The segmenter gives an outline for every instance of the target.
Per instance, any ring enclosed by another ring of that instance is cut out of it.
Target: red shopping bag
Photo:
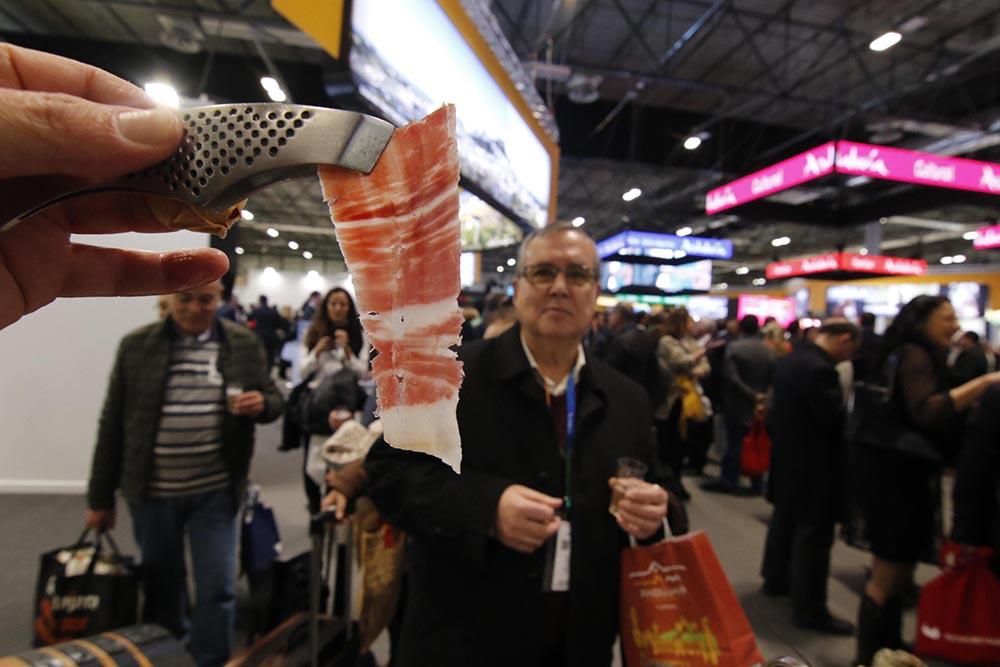
[[[752,424],[748,432],[743,438],[741,450],[741,474],[751,477],[757,477],[769,472],[771,449],[771,443],[763,419],[756,418]]]
[[[994,549],[978,546],[967,561],[950,568],[923,587],[919,601],[917,632],[915,651],[920,656],[936,658],[965,665],[988,667],[1000,667],[1000,578],[989,568]],[[942,549],[942,564],[946,567],[957,560],[959,545],[949,544]]]
[[[763,663],[752,629],[705,533],[699,531],[679,537],[670,537],[655,545],[634,547],[624,550],[621,558],[620,631],[627,667],[651,667],[671,665],[726,667],[748,667]]]

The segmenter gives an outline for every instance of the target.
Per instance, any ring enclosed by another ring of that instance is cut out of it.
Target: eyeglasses
[[[576,287],[586,287],[598,279],[595,271],[586,267],[578,265],[571,265],[564,268],[549,264],[538,264],[522,269],[521,274],[528,282],[537,287],[547,287],[554,283],[557,277],[561,272],[565,277],[566,282],[570,285]]]

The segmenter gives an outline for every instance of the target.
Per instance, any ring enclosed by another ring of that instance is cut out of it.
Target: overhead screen
[[[522,221],[538,228],[548,221],[557,148],[540,130],[536,132],[493,77],[437,0],[355,0],[352,4],[350,66],[361,95],[399,125],[419,119],[446,102],[455,103],[460,164],[463,176]]]
[[[712,260],[703,260],[680,265],[666,265],[634,264],[616,261],[601,262],[600,277],[601,288],[608,292],[614,292],[631,285],[657,288],[666,292],[676,292],[684,290],[695,291],[707,291],[711,288],[712,270]]]

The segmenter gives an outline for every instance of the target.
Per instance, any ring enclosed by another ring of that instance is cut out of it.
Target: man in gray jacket
[[[740,482],[742,442],[764,401],[772,380],[773,370],[776,359],[775,354],[759,337],[759,323],[755,315],[745,315],[738,324],[739,338],[728,345],[726,353],[723,377],[723,404],[727,444],[722,460],[720,480],[705,484],[705,490],[733,493],[738,490]],[[762,477],[756,477],[751,480],[754,493],[760,493],[762,489]]]
[[[120,343],[101,416],[89,485],[86,524],[99,530],[110,529],[115,523],[115,491],[120,489],[132,515],[136,539],[142,553],[145,601],[144,621],[159,623],[181,638],[188,633],[185,535],[189,543],[196,592],[189,647],[199,666],[224,664],[230,655],[235,605],[237,510],[244,491],[253,448],[254,422],[271,422],[280,416],[284,402],[269,375],[264,350],[254,334],[239,324],[215,318],[223,287],[217,282],[169,297],[169,317],[128,334]]]

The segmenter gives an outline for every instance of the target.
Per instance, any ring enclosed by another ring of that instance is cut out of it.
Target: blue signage
[[[733,255],[733,247],[731,241],[723,239],[695,237],[636,231],[623,231],[597,243],[598,254],[602,259],[619,255],[631,255],[670,260],[680,259],[689,256],[696,258],[731,259]]]

